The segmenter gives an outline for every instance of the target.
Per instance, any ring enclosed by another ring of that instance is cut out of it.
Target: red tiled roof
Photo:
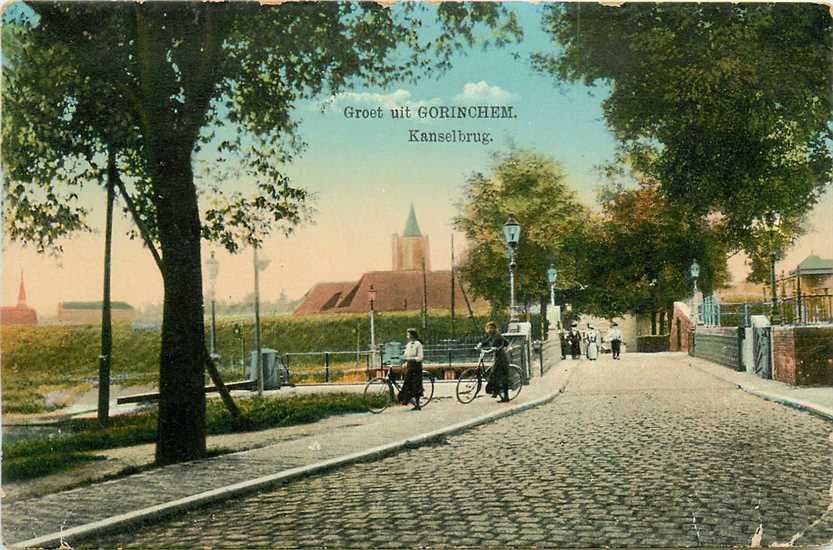
[[[423,285],[427,288],[428,309],[451,309],[451,272],[446,270],[427,272],[423,281],[423,271],[382,271],[365,273],[358,282],[349,284],[349,291],[341,287],[337,289],[325,288],[323,284],[317,285],[310,290],[304,302],[296,309],[295,314],[300,315],[315,313],[361,313],[369,311],[368,292],[372,284],[376,292],[376,301],[374,307],[376,311],[418,311],[422,308],[424,296]],[[324,303],[328,300],[319,295],[330,291],[330,300],[336,292],[341,292],[337,306],[326,309],[315,305]],[[462,312],[466,307],[462,290],[458,279],[456,283],[456,308]],[[484,301],[478,300],[470,305],[475,309],[481,309],[488,305]],[[471,292],[468,296],[472,302]]]
[[[24,305],[23,306],[17,305],[19,306],[6,306],[0,307],[0,324],[7,325],[33,325],[37,324],[37,315],[35,310]]]
[[[295,310],[293,315],[304,315],[325,312],[335,306],[338,302],[356,283],[350,282],[327,282],[317,284],[308,291],[303,300]]]

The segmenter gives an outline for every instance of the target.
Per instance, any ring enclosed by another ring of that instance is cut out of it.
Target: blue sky
[[[510,140],[518,146],[534,148],[559,160],[580,198],[591,205],[599,179],[594,167],[613,158],[616,143],[603,122],[601,103],[607,92],[604,86],[590,89],[582,85],[556,84],[553,78],[533,71],[529,64],[530,52],[555,48],[540,27],[541,5],[513,3],[525,32],[523,43],[501,49],[473,50],[455,58],[452,70],[438,77],[423,78],[416,84],[402,83],[384,89],[357,87],[335,98],[322,98],[300,104],[295,114],[308,149],[285,170],[295,183],[316,193],[316,223],[301,228],[289,238],[273,237],[266,242],[262,253],[273,261],[261,278],[263,296],[270,300],[284,287],[291,297],[299,297],[317,281],[356,280],[364,271],[391,268],[391,234],[403,229],[409,206],[413,202],[422,231],[430,236],[433,268],[441,269],[449,267],[451,222],[467,174],[489,170],[491,152],[503,149]],[[99,299],[103,238],[100,232],[66,241],[63,258],[44,257],[8,244],[4,252],[3,303],[11,303],[16,296],[19,267],[26,270],[30,302],[44,315],[54,315],[58,301]],[[148,251],[122,237],[131,222],[119,217],[115,227],[113,298],[138,305],[162,301],[162,284]],[[392,119],[386,107],[384,120],[347,120],[342,113],[345,106],[368,107],[402,105],[462,105],[471,103],[512,105],[519,116],[512,120],[418,122]],[[219,250],[220,274],[217,283],[218,296],[237,301],[251,291],[252,281],[250,250],[233,257]],[[830,195],[811,218],[816,229],[787,259],[793,265],[810,251],[832,258],[833,204]],[[408,144],[409,128],[436,131],[489,131],[495,140],[490,144]],[[87,201],[96,208],[104,203],[103,192],[93,189]],[[736,258],[732,264],[736,274],[743,275],[742,261]],[[72,285],[55,285],[58,280],[80,281]],[[463,239],[458,235],[454,239],[459,252]],[[93,221],[103,217],[99,207]]]

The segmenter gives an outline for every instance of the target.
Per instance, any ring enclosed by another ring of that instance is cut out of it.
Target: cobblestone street
[[[797,546],[833,543],[833,423],[741,392],[736,387],[689,365],[686,355],[632,355],[615,362],[608,358],[579,365],[563,394],[549,404],[445,439],[444,443],[412,450],[376,462],[360,464],[292,483],[270,491],[196,511],[121,535],[104,536],[87,544],[105,547],[229,548],[321,546],[335,547],[506,546],[719,546],[793,543]]]

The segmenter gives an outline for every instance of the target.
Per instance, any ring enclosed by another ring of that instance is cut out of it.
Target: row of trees
[[[523,236],[518,247],[516,279],[520,300],[536,304],[549,294],[545,270],[554,262],[558,271],[557,292],[559,303],[569,302],[578,310],[606,317],[635,313],[664,314],[674,303],[691,293],[689,269],[694,258],[701,264],[700,284],[707,292],[727,280],[726,262],[728,247],[716,224],[694,222],[696,218],[665,199],[656,183],[644,180],[628,188],[610,181],[600,192],[601,212],[594,213],[579,201],[575,193],[566,182],[566,174],[559,164],[545,155],[530,150],[513,149],[494,155],[492,168],[486,173],[474,173],[467,179],[455,224],[473,245],[460,269],[477,294],[488,299],[497,310],[508,306],[507,257],[500,227],[511,213],[522,224]]]

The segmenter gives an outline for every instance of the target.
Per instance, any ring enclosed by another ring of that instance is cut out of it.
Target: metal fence
[[[752,315],[763,315],[771,318],[773,311],[772,302],[721,302],[717,296],[707,296],[699,306],[700,319],[703,325],[707,326],[750,327]],[[827,294],[799,295],[784,298],[778,301],[777,307],[781,324],[802,325],[807,325],[833,322],[833,295]]]
[[[290,384],[346,383],[361,383],[376,375],[380,367],[397,366],[402,363],[401,352],[405,345],[400,342],[384,342],[374,351],[358,349],[279,353],[288,372]],[[476,347],[485,337],[479,333],[453,338],[430,338],[423,342],[423,367],[427,369],[441,369],[437,376],[442,376],[444,372],[459,375],[459,371],[478,362],[480,353]],[[519,334],[506,336],[510,339],[510,346],[507,350],[510,362],[518,365],[524,370],[526,383],[532,377],[536,359],[541,363],[537,367],[543,376],[543,351],[533,347],[532,342]],[[249,362],[242,364],[237,360],[218,364],[224,379],[245,380],[251,375]]]

